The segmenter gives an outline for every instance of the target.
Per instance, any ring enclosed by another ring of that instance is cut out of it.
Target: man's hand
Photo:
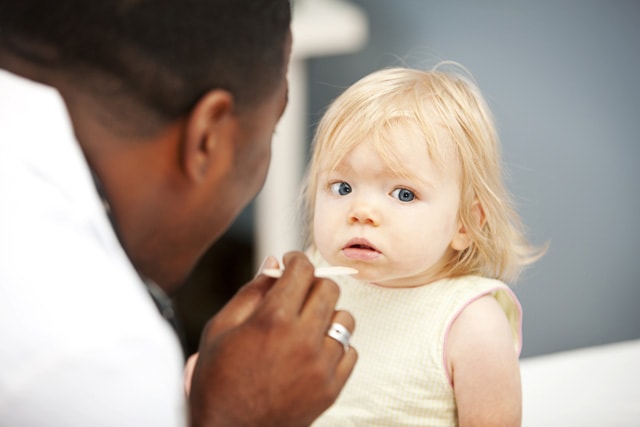
[[[334,402],[355,365],[357,354],[352,347],[346,351],[340,343],[326,335],[331,322],[341,323],[351,332],[354,328],[354,319],[348,312],[334,311],[340,290],[332,280],[315,278],[313,266],[301,252],[285,254],[284,263],[286,268],[282,278],[276,280],[260,275],[247,285],[213,318],[204,331],[193,376],[190,396],[191,412],[194,426],[307,426]]]

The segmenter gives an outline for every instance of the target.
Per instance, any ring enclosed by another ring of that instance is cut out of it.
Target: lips
[[[372,260],[376,258],[382,254],[372,243],[367,240],[363,238],[355,238],[348,241],[346,245],[342,248],[342,252],[345,257],[355,260],[366,261]]]

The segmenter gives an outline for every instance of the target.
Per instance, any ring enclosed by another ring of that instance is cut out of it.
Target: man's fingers
[[[265,296],[274,284],[273,279],[267,277],[263,275],[259,275],[255,279],[243,286],[227,304],[212,318],[207,327],[207,337],[210,339],[246,321],[254,312],[263,300]]]
[[[301,252],[290,252],[284,255],[283,260],[285,267],[282,277],[278,279],[269,292],[266,303],[269,310],[281,312],[290,315],[298,315],[306,299],[314,280],[314,268],[306,256]]]
[[[342,358],[340,359],[336,368],[335,380],[339,389],[342,389],[352,372],[354,368],[358,358],[357,350],[353,347],[349,347],[348,351],[344,354]]]
[[[332,281],[328,279],[319,279],[315,278],[301,312],[301,316],[302,320],[308,322],[315,331],[322,332],[321,329],[325,329],[334,315],[336,304],[338,300],[340,291],[337,285]]]
[[[336,311],[331,321],[328,332],[324,340],[324,351],[330,359],[330,363],[335,367],[333,378],[334,384],[337,390],[342,389],[352,372],[358,359],[358,354],[356,348],[352,347],[350,341],[350,336],[354,333],[355,323],[353,316],[349,313],[345,311]]]
[[[277,259],[273,256],[267,256],[263,261],[256,274],[254,277],[256,278],[261,274],[262,270],[263,270],[267,268],[279,268],[279,264]]]
[[[326,351],[336,356],[335,357],[336,362],[341,359],[352,350],[350,340],[355,328],[355,320],[349,312],[340,310],[336,311],[329,325],[326,330],[326,335],[324,339],[325,343],[324,344]]]
[[[356,325],[355,320],[352,314],[347,311],[341,310],[337,310],[333,316],[332,323],[338,323],[342,325],[353,335]]]

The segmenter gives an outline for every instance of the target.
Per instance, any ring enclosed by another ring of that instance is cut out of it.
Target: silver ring
[[[350,341],[351,334],[347,328],[343,325],[339,323],[332,323],[327,332],[327,335],[342,344],[345,351],[348,351],[350,345],[349,341]]]

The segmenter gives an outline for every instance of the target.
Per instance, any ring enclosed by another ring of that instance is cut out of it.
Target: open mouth
[[[366,239],[362,238],[355,238],[350,240],[349,240],[343,249],[350,249],[348,248],[355,249],[370,250],[372,251],[379,252],[379,250],[370,242]]]
[[[357,244],[348,246],[350,248],[363,249],[374,250],[371,246],[360,244]]]
[[[343,254],[348,258],[356,260],[371,260],[379,256],[381,253],[374,245],[365,239],[357,238],[349,241],[342,249]]]

